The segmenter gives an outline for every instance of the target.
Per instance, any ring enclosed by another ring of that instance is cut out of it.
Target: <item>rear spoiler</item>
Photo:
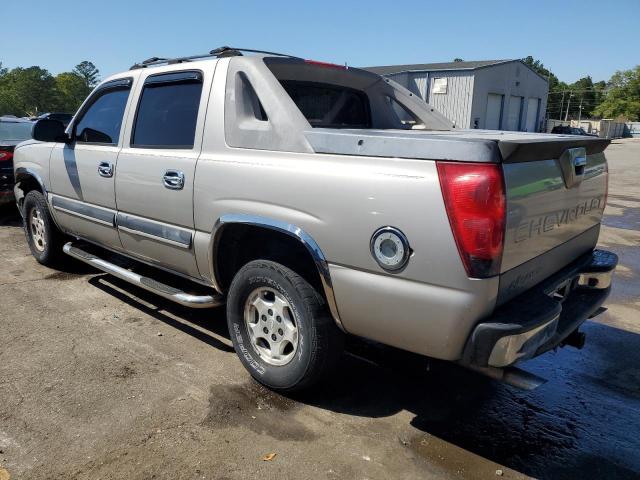
[[[502,157],[502,163],[514,163],[534,161],[545,159],[556,159],[560,157],[564,151],[570,148],[582,147],[585,148],[587,155],[597,154],[603,152],[612,140],[592,137],[575,138],[567,137],[557,137],[555,138],[527,139],[503,141],[498,141],[498,148]]]

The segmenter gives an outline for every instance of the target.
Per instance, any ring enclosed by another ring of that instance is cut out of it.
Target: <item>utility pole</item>
[[[562,114],[563,110],[564,102],[565,91],[563,89],[562,93],[562,97],[561,101],[560,112],[559,119],[562,120]]]
[[[578,127],[580,126],[581,116],[583,105],[582,107],[583,101],[583,97],[582,95],[580,99],[579,112],[578,123]]]
[[[574,95],[570,92],[569,94],[567,106],[565,117],[565,119],[563,120],[567,121],[568,117],[569,110],[571,97]]]

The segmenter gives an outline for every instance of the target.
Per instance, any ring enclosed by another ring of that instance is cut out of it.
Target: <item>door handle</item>
[[[176,170],[166,170],[163,176],[163,183],[166,188],[174,190],[180,190],[184,188],[185,176],[183,172]]]
[[[113,164],[106,162],[101,162],[98,166],[98,171],[99,175],[106,178],[110,178],[113,177]]]
[[[575,175],[581,177],[584,173],[585,167],[587,163],[586,158],[585,156],[582,156],[574,158],[573,163],[574,167]]]

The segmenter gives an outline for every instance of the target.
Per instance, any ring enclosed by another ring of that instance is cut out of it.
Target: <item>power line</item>
[[[586,89],[569,89],[552,91],[548,92],[549,95],[556,94],[562,94],[568,92],[572,93],[575,92],[595,92],[593,93],[601,92],[605,92],[608,90],[605,88],[590,88]]]

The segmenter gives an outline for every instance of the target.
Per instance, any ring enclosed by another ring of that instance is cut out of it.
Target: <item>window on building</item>
[[[433,82],[432,93],[435,94],[447,94],[447,89],[448,85],[447,78],[434,78]]]

